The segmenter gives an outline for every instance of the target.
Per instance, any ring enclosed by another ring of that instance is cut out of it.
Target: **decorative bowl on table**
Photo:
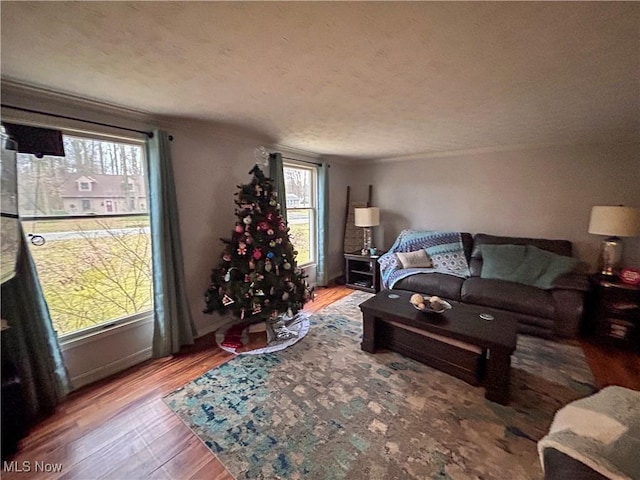
[[[436,313],[440,314],[452,308],[451,304],[447,301],[443,300],[436,296],[423,296],[419,294],[413,294],[409,302],[418,310],[424,312],[432,313]]]

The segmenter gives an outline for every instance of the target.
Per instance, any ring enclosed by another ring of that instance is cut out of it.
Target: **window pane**
[[[138,145],[63,135],[66,157],[45,157],[40,159],[30,155],[18,154],[19,204],[21,216],[65,215],[120,213],[141,213],[147,211],[146,188],[144,165],[144,149]]]
[[[286,202],[287,209],[294,208],[305,208],[314,207],[313,173],[311,169],[300,167],[285,166],[283,170],[285,180]]]
[[[30,243],[30,248],[50,311],[55,330],[62,335],[151,309],[152,304],[151,249],[148,216],[99,219],[61,219],[35,222],[27,221],[22,223],[26,233],[33,232],[47,241],[40,247]]]
[[[315,241],[315,234],[313,212],[312,210],[307,210],[289,209],[287,212],[289,232],[292,243],[298,252],[297,263],[301,265],[315,261],[314,249]]]
[[[150,310],[152,305],[151,239],[150,235],[144,167],[144,148],[138,145],[75,137],[63,136],[67,158],[47,157],[39,159],[32,155],[18,154],[18,168],[19,208],[25,233],[31,237],[30,247],[55,328],[60,336]],[[63,218],[85,214],[87,218]],[[124,213],[142,213],[138,215],[118,216]],[[98,215],[113,215],[106,218],[91,218]],[[51,215],[57,218],[42,219]]]

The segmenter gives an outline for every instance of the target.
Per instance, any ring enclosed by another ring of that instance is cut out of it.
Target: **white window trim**
[[[302,169],[310,171],[312,176],[311,190],[312,207],[303,207],[287,208],[287,212],[298,210],[303,211],[310,211],[310,220],[312,227],[310,230],[310,242],[312,247],[312,251],[310,251],[311,260],[308,262],[298,264],[298,267],[303,268],[317,265],[318,249],[317,242],[318,220],[317,209],[318,211],[317,182],[317,170],[314,166],[310,166],[308,162],[307,162],[288,159],[283,161],[283,168],[289,167]],[[285,198],[286,196],[286,187],[285,189]]]

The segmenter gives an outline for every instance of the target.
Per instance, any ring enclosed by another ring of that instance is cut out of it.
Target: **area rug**
[[[257,356],[239,356],[199,377],[166,397],[165,402],[213,452],[236,479],[408,480],[413,479],[542,479],[535,443],[545,435],[556,410],[569,402],[592,393],[594,381],[580,348],[521,335],[512,363],[511,403],[504,406],[485,400],[484,390],[393,352],[370,354],[360,350],[362,330],[358,304],[371,296],[363,292],[355,292],[311,317],[311,330],[302,341],[283,351]]]

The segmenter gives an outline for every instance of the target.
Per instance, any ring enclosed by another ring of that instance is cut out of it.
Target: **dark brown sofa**
[[[585,296],[589,286],[587,275],[578,273],[567,274],[557,279],[552,289],[546,290],[523,284],[501,280],[481,278],[482,262],[481,245],[490,244],[532,245],[559,255],[572,256],[572,245],[569,241],[496,236],[485,234],[478,234],[473,236],[469,233],[462,233],[462,241],[466,258],[469,264],[471,276],[467,279],[440,273],[420,274],[411,276],[398,281],[393,288],[413,291],[429,295],[436,295],[453,301],[486,306],[488,311],[493,310],[507,312],[518,321],[519,332],[545,337],[575,337],[579,335],[584,308]]]

